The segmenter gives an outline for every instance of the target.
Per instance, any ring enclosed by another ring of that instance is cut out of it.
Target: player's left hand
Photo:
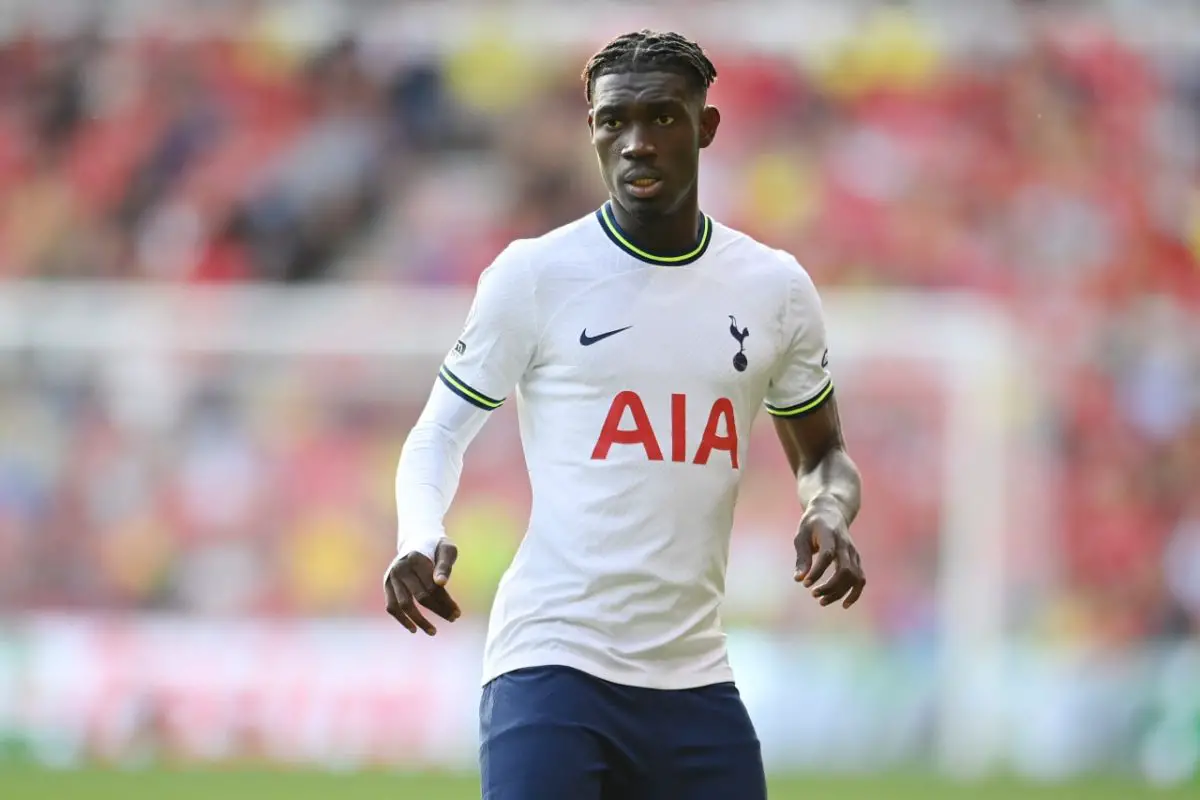
[[[794,540],[797,556],[794,580],[809,588],[824,607],[844,598],[843,608],[849,608],[859,599],[867,582],[859,554],[849,534],[848,528],[841,510],[830,504],[814,504],[807,509],[800,523],[798,532]],[[831,565],[835,567],[832,575],[821,585],[817,585]]]

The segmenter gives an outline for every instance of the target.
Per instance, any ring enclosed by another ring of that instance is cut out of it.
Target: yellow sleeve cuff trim
[[[464,400],[484,410],[494,410],[503,404],[504,400],[491,398],[473,389],[447,368],[444,364],[439,371],[439,378],[450,390]]]
[[[786,407],[777,407],[766,403],[766,409],[769,414],[779,417],[798,417],[815,411],[833,395],[833,385],[830,380],[813,398],[798,404]]]

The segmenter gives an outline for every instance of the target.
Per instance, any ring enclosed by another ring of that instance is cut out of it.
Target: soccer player
[[[482,274],[461,338],[450,349],[424,411],[405,442],[396,475],[400,550],[385,574],[387,611],[411,632],[436,633],[422,609],[452,622],[461,612],[446,589],[458,551],[445,535],[443,517],[456,491],[464,452],[487,418],[516,387],[522,440],[532,487],[530,528],[497,591],[486,641],[480,721],[482,786],[485,800],[757,800],[767,796],[760,745],[730,672],[720,614],[734,506],[748,450],[748,431],[761,405],[772,416],[805,509],[795,536],[795,575],[822,604],[854,605],[866,585],[860,559],[847,531],[860,507],[860,477],[844,445],[829,371],[822,308],[812,280],[796,260],[708,217],[698,207],[699,151],[713,143],[721,116],[705,99],[717,71],[698,45],[674,33],[640,31],[617,37],[592,58],[584,69],[589,129],[610,198],[597,212],[535,239],[513,241]]]

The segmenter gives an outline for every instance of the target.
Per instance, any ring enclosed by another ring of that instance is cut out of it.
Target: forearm
[[[423,412],[407,438],[401,452],[396,474],[395,489],[398,522],[397,545],[399,553],[418,551],[432,558],[438,543],[444,535],[444,519],[458,488],[465,451],[486,421],[488,413],[467,404],[439,384],[434,388]]]
[[[809,468],[799,471],[797,477],[799,497],[806,509],[829,505],[837,509],[842,515],[847,525],[851,524],[858,515],[861,505],[861,478],[858,468],[843,447],[833,447]]]

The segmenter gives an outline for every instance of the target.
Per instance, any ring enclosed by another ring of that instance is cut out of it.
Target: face
[[[595,80],[588,120],[602,175],[613,200],[633,216],[656,216],[671,213],[696,193],[700,149],[712,144],[720,119],[718,109],[704,104],[703,96],[685,76],[674,72],[659,71],[605,74]]]

